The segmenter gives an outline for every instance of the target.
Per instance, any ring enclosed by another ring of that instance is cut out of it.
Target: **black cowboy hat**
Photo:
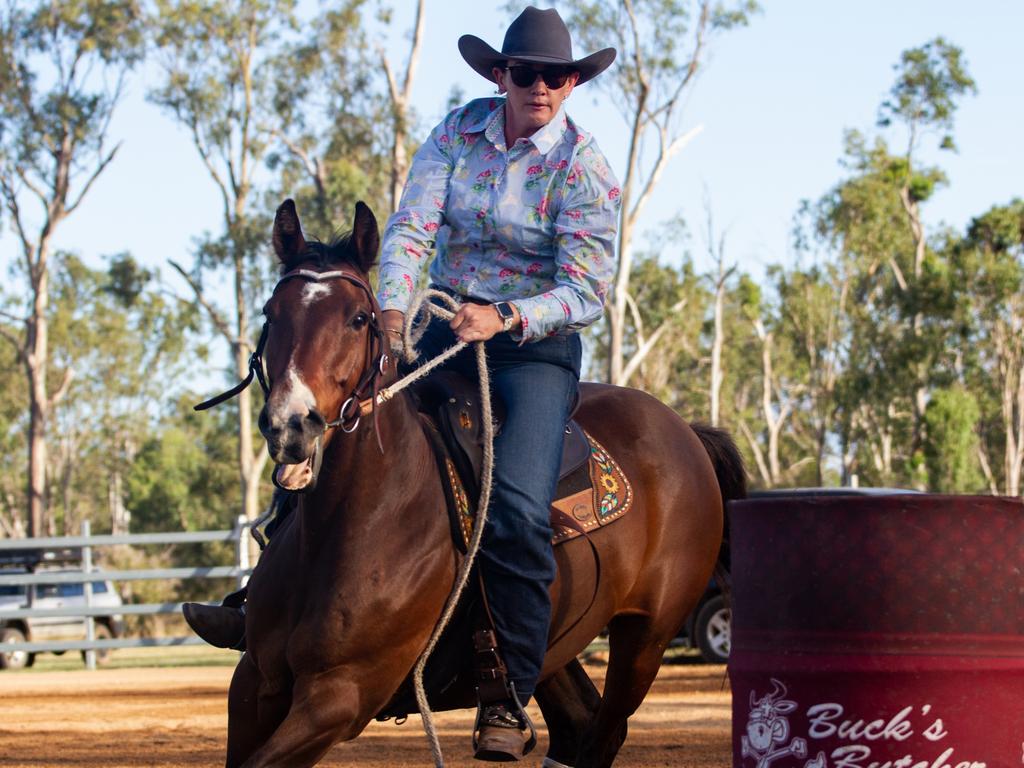
[[[528,6],[511,24],[506,33],[501,52],[495,50],[481,39],[472,35],[463,35],[458,42],[459,52],[473,69],[487,79],[494,82],[493,68],[502,66],[510,59],[527,63],[562,65],[579,72],[579,85],[595,77],[612,64],[616,56],[615,48],[606,48],[579,60],[573,60],[570,34],[563,20],[555,9],[543,10]]]

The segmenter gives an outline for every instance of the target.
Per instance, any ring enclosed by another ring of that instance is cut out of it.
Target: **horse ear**
[[[294,201],[288,198],[278,208],[275,216],[273,232],[273,244],[275,252],[280,260],[285,263],[306,251],[306,242],[303,236]]]
[[[370,208],[360,200],[356,205],[351,241],[355,247],[358,264],[364,272],[369,272],[376,262],[380,242],[377,222]]]

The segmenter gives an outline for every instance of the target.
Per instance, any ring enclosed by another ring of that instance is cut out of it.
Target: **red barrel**
[[[1024,766],[1024,506],[1019,499],[928,495],[894,495],[752,499],[731,504],[733,593],[732,644],[729,667],[733,697],[733,764],[735,768],[1013,768]]]

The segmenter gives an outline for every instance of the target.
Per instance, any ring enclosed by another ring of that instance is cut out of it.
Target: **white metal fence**
[[[96,650],[135,647],[200,645],[204,642],[194,635],[166,637],[128,637],[101,639],[95,637],[95,617],[106,617],[113,614],[134,615],[179,614],[182,603],[127,604],[116,608],[92,606],[92,583],[98,581],[120,582],[145,580],[234,578],[241,586],[251,573],[247,532],[249,522],[241,515],[232,530],[148,534],[90,535],[89,522],[83,523],[82,535],[75,537],[49,537],[0,540],[0,556],[4,551],[82,549],[81,572],[0,573],[0,585],[83,584],[85,607],[41,609],[36,608],[0,609],[0,624],[20,620],[66,617],[83,617],[87,637],[83,640],[6,643],[1,647],[4,652],[23,651],[30,653],[53,651],[84,651],[87,669],[96,669]],[[208,542],[235,542],[235,566],[209,566],[107,571],[93,569],[93,554],[96,547],[122,545],[187,544]]]

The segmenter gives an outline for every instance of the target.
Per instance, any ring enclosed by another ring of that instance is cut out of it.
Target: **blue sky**
[[[817,198],[841,178],[842,136],[847,127],[873,133],[877,108],[891,84],[900,52],[941,35],[962,48],[980,93],[964,100],[955,120],[959,154],[931,152],[925,159],[942,164],[951,182],[930,201],[924,213],[931,229],[943,221],[958,228],[991,205],[1024,195],[1024,86],[1024,51],[1018,37],[1024,26],[1024,4],[1016,0],[921,0],[838,2],[831,0],[764,0],[764,10],[748,28],[728,33],[714,45],[711,62],[692,95],[681,128],[702,125],[702,133],[671,163],[641,224],[641,231],[677,214],[686,217],[694,234],[692,248],[701,270],[710,267],[703,253],[704,189],[710,194],[717,228],[727,231],[727,258],[757,277],[769,263],[793,263],[789,233],[800,199]],[[192,239],[206,230],[219,230],[220,199],[184,132],[145,99],[145,71],[134,79],[112,129],[124,146],[79,210],[58,230],[57,243],[98,265],[101,255],[127,251],[171,278],[166,259],[189,261]],[[467,97],[490,94],[492,87],[468,68],[456,52],[459,34],[473,32],[499,48],[508,17],[501,4],[485,0],[428,0],[426,42],[413,96],[424,132],[441,117],[451,85],[460,84]],[[621,178],[628,136],[624,123],[593,86],[582,86],[566,104],[577,121],[595,135]],[[411,26],[411,2],[397,4],[395,57],[404,55],[403,33]],[[14,258],[14,241],[6,232],[0,240],[0,263]]]

